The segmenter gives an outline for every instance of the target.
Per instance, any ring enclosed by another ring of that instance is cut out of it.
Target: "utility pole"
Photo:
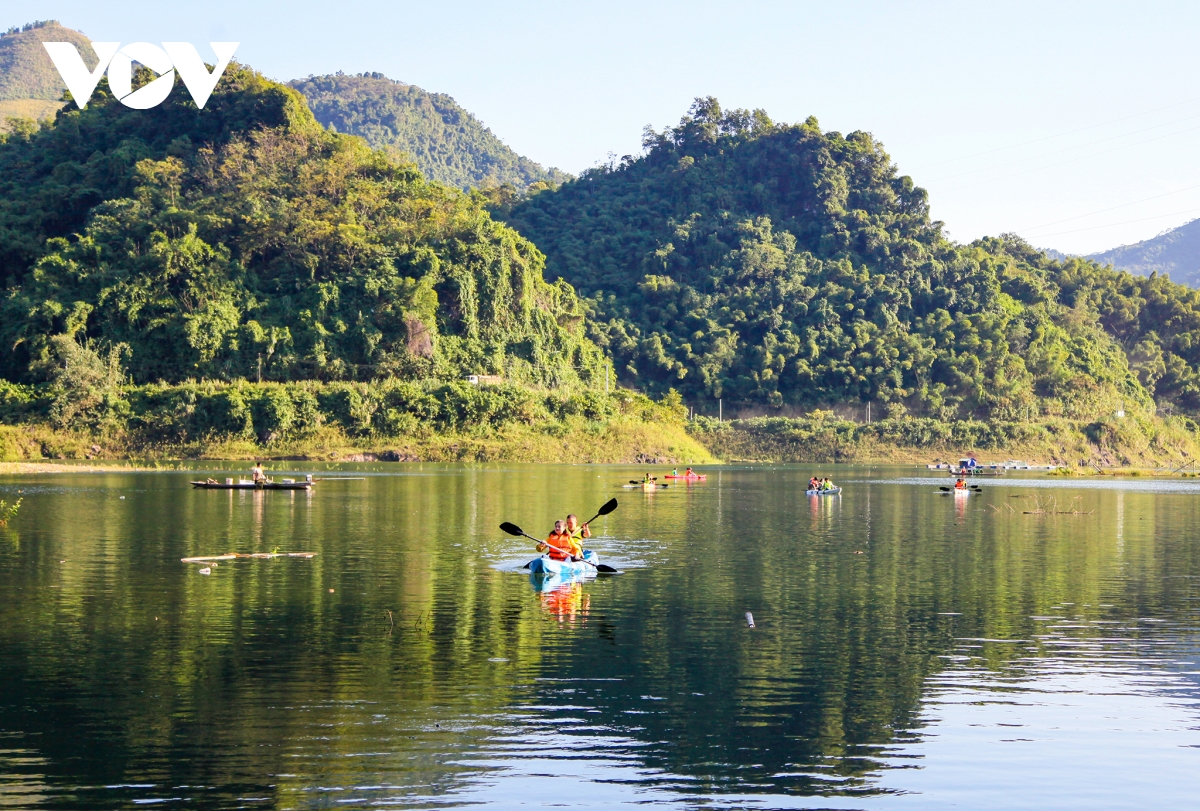
[[[723,400],[719,397],[719,423],[723,421]]]

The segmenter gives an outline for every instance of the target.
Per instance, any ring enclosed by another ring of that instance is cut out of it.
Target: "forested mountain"
[[[1151,280],[1109,271],[1086,259],[1053,260],[1015,237],[991,238],[964,246],[950,243],[929,216],[926,192],[897,171],[880,143],[867,133],[823,132],[814,118],[797,125],[775,124],[763,111],[723,110],[712,98],[699,100],[676,128],[646,132],[644,154],[587,172],[558,189],[516,198],[495,194],[495,209],[547,254],[547,275],[569,281],[589,303],[591,336],[614,357],[621,382],[658,392],[673,387],[707,411],[718,397],[740,405],[809,407],[873,401],[893,413],[1026,419],[1049,413],[1091,418],[1120,409],[1150,408],[1152,395],[1163,406],[1200,412],[1200,293],[1160,278]]]
[[[24,381],[49,378],[82,349],[124,364],[136,382],[193,378],[346,379],[457,377],[465,373],[501,373],[517,381],[571,383],[602,370],[600,353],[582,335],[580,305],[568,285],[543,282],[541,254],[515,231],[491,219],[478,198],[425,180],[413,165],[372,149],[362,139],[323,130],[297,92],[236,64],[229,67],[203,112],[181,91],[151,110],[131,110],[112,99],[104,80],[86,109],[61,112],[52,129],[11,134],[0,145],[0,278],[7,288],[0,309],[0,377]]]
[[[508,184],[522,190],[539,181],[559,184],[570,176],[554,168],[547,169],[510,149],[477,119],[447,95],[428,92],[416,86],[391,80],[379,73],[349,75],[339,74],[295,80],[289,84],[304,95],[318,121],[338,131],[361,136],[376,148],[393,147],[409,155],[427,178],[451,186],[464,189]]]
[[[1151,239],[1089,255],[1089,259],[1143,276],[1148,276],[1152,274],[1169,275],[1175,281],[1200,288],[1200,218],[1161,234]]]
[[[31,23],[10,29],[0,37],[0,133],[8,129],[7,119],[11,117],[36,119],[50,117],[62,106],[61,99],[66,87],[41,43],[45,41],[68,41],[75,44],[89,68],[95,67],[96,58],[84,35],[52,20]]]

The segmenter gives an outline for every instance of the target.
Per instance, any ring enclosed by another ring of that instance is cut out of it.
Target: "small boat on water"
[[[684,475],[673,475],[667,474],[662,478],[666,479],[686,481],[706,481],[706,474],[695,474],[690,476]]]
[[[539,574],[569,576],[598,572],[595,564],[599,564],[599,558],[593,550],[585,550],[583,561],[564,561],[556,560],[547,556],[543,556],[533,559],[528,565],[529,571],[533,574]],[[586,561],[590,561],[590,565]]]
[[[310,490],[314,484],[311,480],[297,481],[290,479],[283,479],[279,481],[263,482],[255,482],[247,480],[239,480],[235,482],[231,479],[226,479],[223,483],[211,479],[204,481],[190,481],[191,485],[198,489],[231,490]]]
[[[831,489],[811,489],[805,491],[806,495],[813,496],[820,496],[837,495],[842,492],[842,487],[836,487]]]

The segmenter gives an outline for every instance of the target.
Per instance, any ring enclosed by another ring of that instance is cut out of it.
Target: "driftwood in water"
[[[313,552],[291,552],[289,553],[228,553],[223,555],[196,557],[186,557],[181,559],[182,562],[188,563],[242,559],[262,559],[283,557],[312,558],[318,553]]]

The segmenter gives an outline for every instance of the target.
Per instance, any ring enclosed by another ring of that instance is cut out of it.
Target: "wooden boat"
[[[286,480],[275,482],[256,483],[251,481],[240,480],[236,482],[228,479],[224,482],[208,481],[191,481],[192,486],[199,489],[232,490],[310,490],[314,483],[310,481],[300,481]]]

